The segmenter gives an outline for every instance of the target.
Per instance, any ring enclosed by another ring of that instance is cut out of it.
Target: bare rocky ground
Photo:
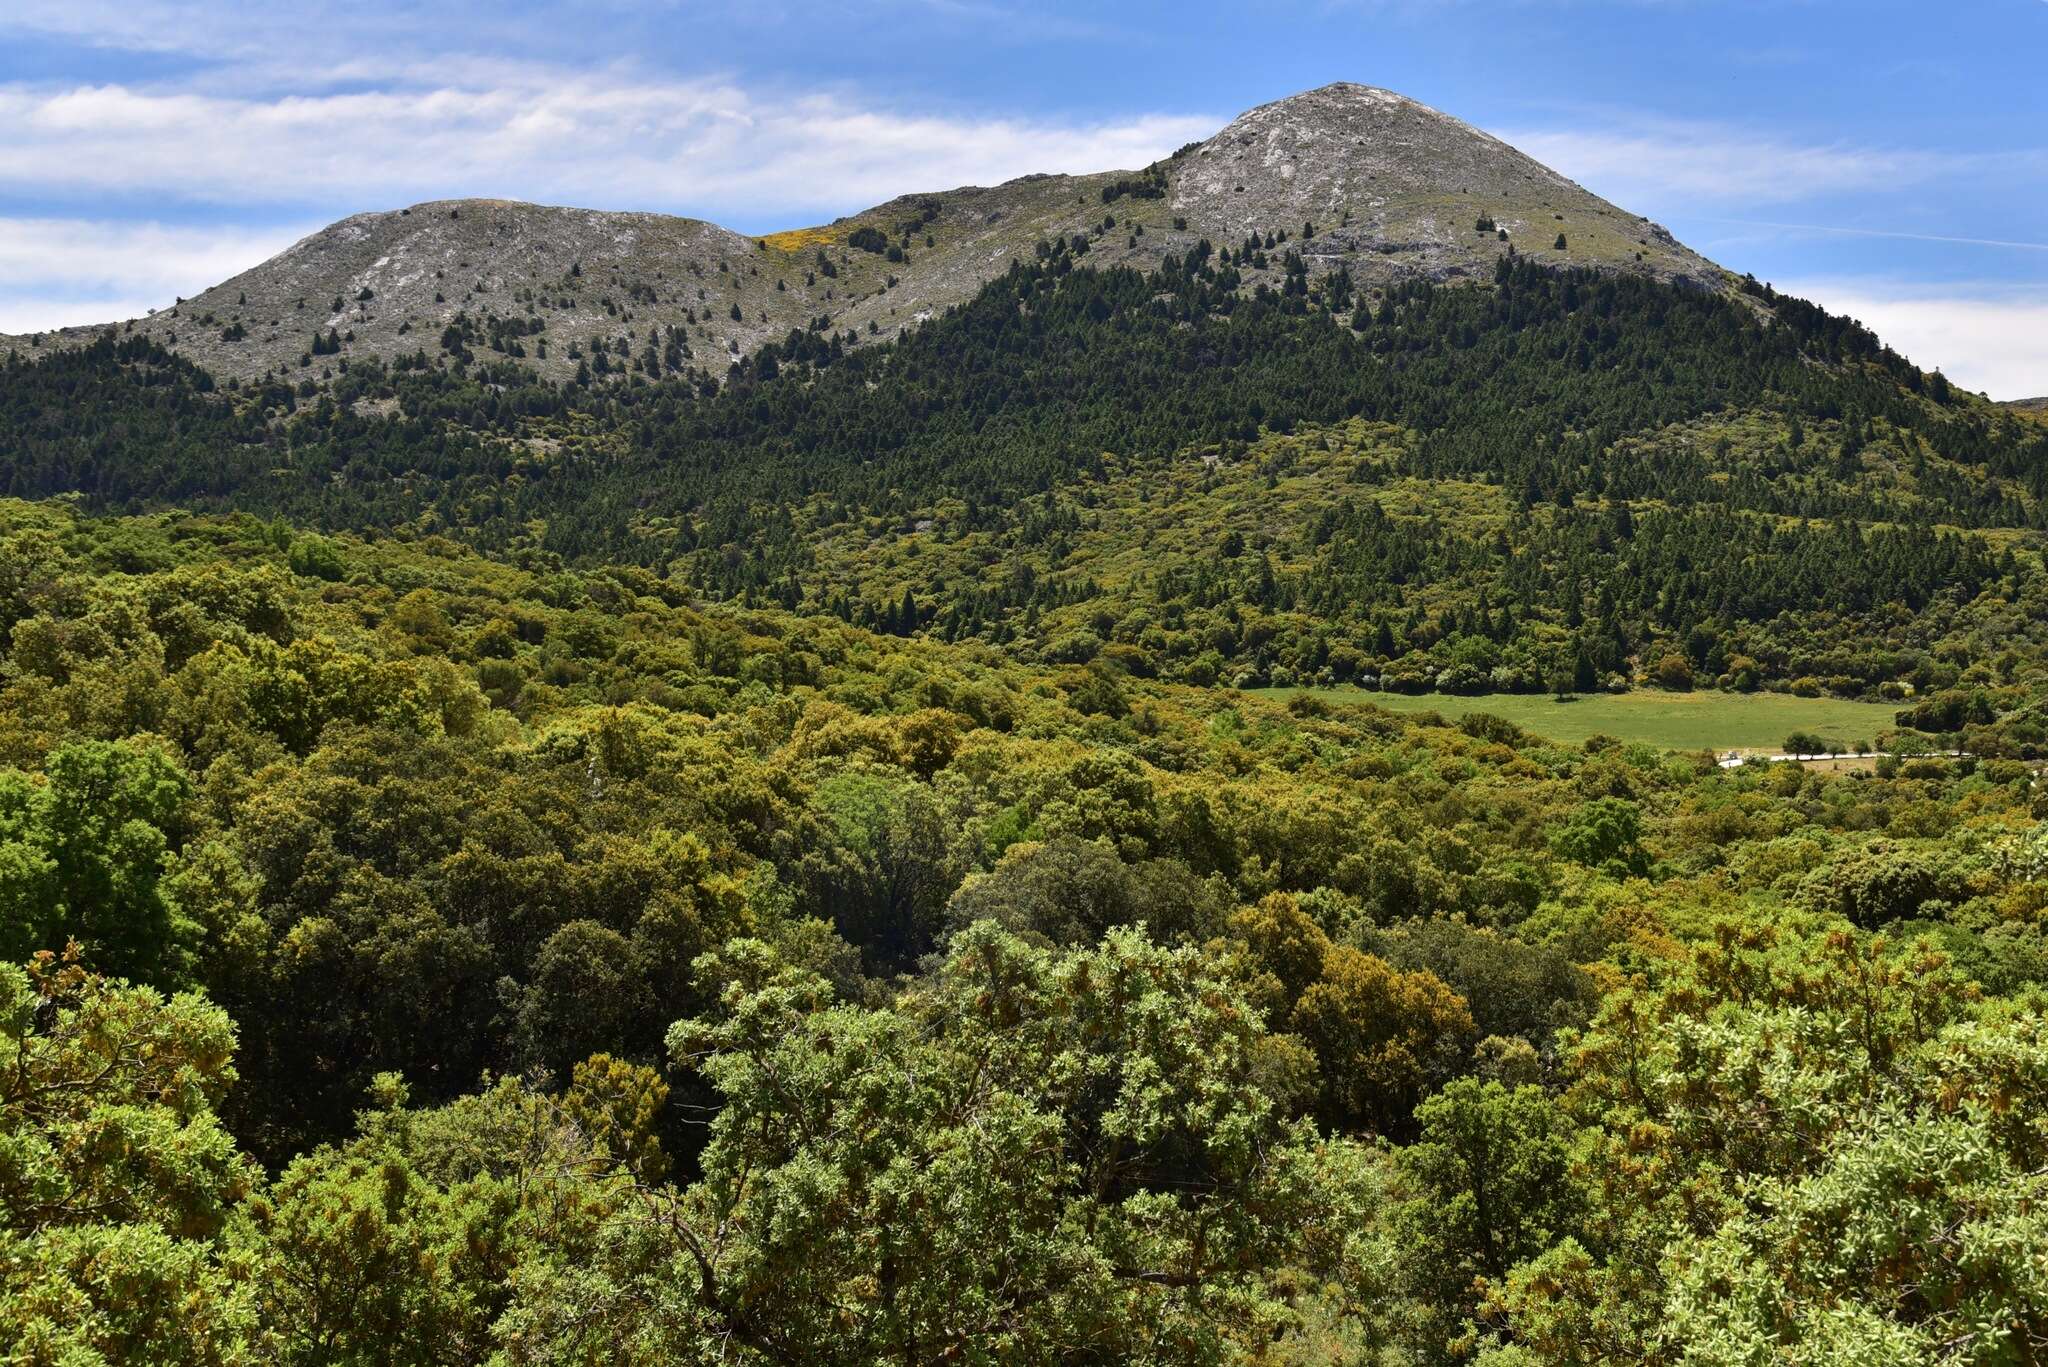
[[[151,336],[223,377],[325,378],[351,357],[441,356],[458,345],[483,358],[512,356],[554,377],[592,367],[723,370],[730,359],[819,319],[865,340],[892,335],[967,297],[1045,239],[1086,235],[1092,264],[1149,267],[1205,238],[1219,248],[1283,233],[1316,274],[1343,266],[1366,287],[1418,276],[1448,282],[1489,279],[1496,257],[1511,250],[1551,262],[1721,286],[1727,274],[1646,220],[1615,207],[1482,131],[1388,90],[1340,83],[1255,108],[1211,138],[1145,170],[1024,178],[1001,185],[905,196],[830,225],[750,238],[696,219],[485,200],[442,201],[343,219],[246,272],[145,318],[0,341],[0,352],[82,343],[107,331]],[[1271,252],[1268,278],[1278,280],[1280,251]]]

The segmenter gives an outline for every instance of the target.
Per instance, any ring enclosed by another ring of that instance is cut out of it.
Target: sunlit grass
[[[1768,693],[1738,694],[1709,691],[1682,693],[1644,690],[1617,695],[1587,695],[1563,703],[1546,694],[1412,695],[1339,688],[1259,690],[1282,697],[1308,691],[1333,702],[1368,702],[1399,713],[1436,712],[1453,721],[1475,711],[1495,714],[1534,734],[1571,745],[1597,734],[1679,750],[1778,750],[1791,731],[1816,733],[1839,750],[1853,750],[1858,742],[1874,742],[1879,733],[1893,727],[1898,704],[1859,702]]]

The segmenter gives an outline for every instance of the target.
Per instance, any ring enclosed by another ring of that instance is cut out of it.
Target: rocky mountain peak
[[[1361,260],[1354,273],[1371,279],[1415,273],[1448,280],[1483,270],[1507,247],[1571,264],[1706,280],[1719,274],[1710,264],[1678,245],[1665,231],[1594,196],[1560,174],[1475,127],[1392,90],[1353,83],[1335,83],[1253,108],[1208,140],[1176,157],[1172,200],[1177,209],[1223,238],[1312,223],[1318,230],[1314,256]]]
[[[1189,208],[1201,199],[1243,195],[1248,208],[1262,210],[1277,200],[1328,216],[1384,203],[1394,196],[1422,193],[1449,196],[1520,197],[1533,188],[1561,193],[1578,190],[1569,181],[1492,136],[1394,91],[1340,82],[1257,107],[1240,116],[1186,159],[1179,196]]]
[[[512,358],[545,374],[723,372],[729,361],[797,328],[824,326],[865,339],[893,336],[972,294],[1044,240],[1086,241],[1089,264],[1149,269],[1203,240],[1236,250],[1256,238],[1261,250],[1240,255],[1246,287],[1278,283],[1286,254],[1298,251],[1313,273],[1343,269],[1366,291],[1398,279],[1485,280],[1509,252],[1552,263],[1711,283],[1723,273],[1654,225],[1599,198],[1491,135],[1387,88],[1338,82],[1251,109],[1209,139],[1140,170],[1024,177],[999,185],[906,195],[830,224],[750,238],[693,218],[474,199],[441,201],[345,218],[232,279],[118,329],[162,342],[223,376],[326,379],[350,358]],[[36,338],[0,338],[0,352],[86,341],[106,330],[103,324]]]

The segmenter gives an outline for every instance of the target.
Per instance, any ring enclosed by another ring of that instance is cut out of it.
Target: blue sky
[[[394,3],[390,0],[4,0],[0,24],[0,332],[125,317],[213,283],[343,214],[462,194],[692,213],[750,232],[827,220],[897,193],[1025,173],[1138,165],[1264,101],[1337,79],[1389,86],[1496,133],[1618,203],[1659,220],[1707,255],[1862,318],[1917,361],[2001,398],[2048,392],[2048,0],[1962,0],[1942,6],[1886,0],[1350,0],[1098,5],[997,0],[865,0],[843,3]]]

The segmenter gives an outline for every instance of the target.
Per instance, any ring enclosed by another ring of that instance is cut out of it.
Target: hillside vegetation
[[[723,386],[615,376],[548,385],[503,359],[356,368],[334,387],[216,386],[209,375],[137,339],[0,366],[0,448],[10,492],[33,496],[78,489],[108,507],[243,507],[331,528],[441,529],[494,552],[638,563],[697,595],[836,615],[872,629],[986,641],[1046,662],[1089,663],[1198,684],[1364,683],[1408,691],[1591,691],[1625,685],[1787,687],[1869,697],[2028,686],[2043,648],[2041,526],[2048,517],[2048,431],[1926,378],[1855,325],[1759,287],[1731,298],[1643,280],[1501,262],[1485,288],[1390,287],[1374,303],[1290,253],[1284,288],[1244,290],[1237,263],[1264,248],[1198,249],[1151,276],[1093,269],[1056,242],[929,326],[887,346],[851,350],[830,334],[794,333],[735,366]]]
[[[1918,760],[1893,779],[1742,769],[1607,741],[1560,747],[1481,714],[1453,727],[1360,705],[1276,704],[762,610],[696,607],[650,572],[491,561],[440,537],[330,538],[243,516],[92,519],[55,504],[0,506],[0,916],[8,1013],[0,1321],[27,1361],[277,1362],[856,1361],[997,1354],[1027,1360],[1749,1361],[1754,1343],[1792,1344],[1818,1359],[2025,1361],[2048,1332],[2034,1276],[2041,1239],[2043,825],[2026,765]]]

